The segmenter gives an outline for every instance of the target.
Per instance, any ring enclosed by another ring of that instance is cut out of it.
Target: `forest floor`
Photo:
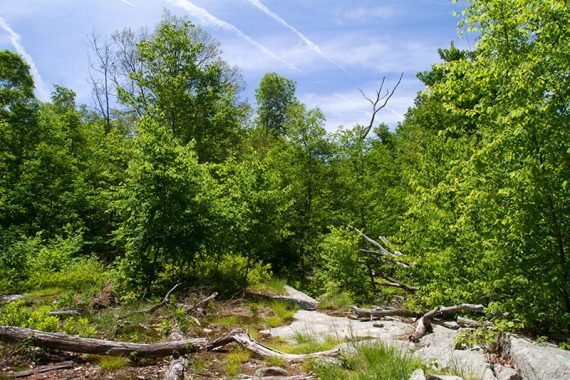
[[[259,378],[260,371],[276,367],[292,379],[378,378],[368,374],[375,361],[386,360],[398,362],[396,371],[421,369],[433,374],[459,375],[463,379],[514,379],[518,375],[511,363],[482,345],[485,341],[475,339],[478,333],[472,334],[437,326],[416,344],[407,340],[414,328],[414,320],[410,318],[389,317],[379,321],[358,321],[346,307],[303,311],[294,303],[250,294],[246,297],[221,300],[205,289],[196,289],[173,295],[167,303],[153,309],[164,301],[155,300],[125,307],[118,304],[104,289],[88,307],[79,305],[80,315],[57,316],[49,315],[49,311],[58,310],[63,296],[61,290],[49,289],[4,304],[0,309],[0,325],[18,325],[42,330],[63,332],[74,335],[125,342],[151,343],[201,337],[213,340],[237,328],[245,329],[257,343],[291,355],[324,351],[339,347],[343,350],[339,361],[321,374],[316,359],[291,364],[280,357],[261,357],[233,342],[213,351],[190,354],[186,379],[250,379]],[[171,363],[172,357],[153,358],[117,357],[103,355],[79,354],[40,348],[22,342],[17,344],[0,343],[0,380],[16,378],[33,379],[163,379]],[[570,378],[569,352],[552,348],[543,355],[563,358],[554,362],[553,373],[562,374],[556,378]],[[379,350],[390,358],[368,355],[372,363],[365,363],[354,355],[361,342],[383,342]],[[520,341],[526,351],[546,348]],[[536,368],[544,367],[545,359],[541,359]],[[386,353],[386,345],[396,348]],[[532,356],[541,357],[535,350]],[[64,368],[53,369],[58,364]],[[392,379],[389,375],[379,378]],[[355,373],[361,367],[361,374]]]

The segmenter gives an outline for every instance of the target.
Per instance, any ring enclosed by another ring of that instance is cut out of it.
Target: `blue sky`
[[[334,130],[340,125],[351,126],[357,123],[366,123],[370,114],[370,106],[359,92],[372,93],[384,75],[389,88],[395,84],[400,73],[404,72],[404,79],[387,107],[378,115],[379,120],[394,126],[400,120],[422,86],[414,74],[427,69],[438,60],[437,48],[448,47],[452,40],[461,48],[470,48],[466,37],[458,38],[456,26],[458,19],[451,14],[460,9],[447,0],[353,0],[349,1],[333,0],[0,0],[0,48],[19,51],[31,65],[37,88],[36,95],[46,101],[54,83],[76,90],[79,103],[91,104],[88,76],[87,41],[90,34],[94,33],[102,37],[127,27],[137,30],[146,26],[150,29],[159,21],[165,8],[174,14],[188,17],[219,41],[224,58],[231,64],[240,67],[247,86],[242,96],[253,102],[255,89],[264,73],[274,71],[297,82],[297,95],[307,106],[319,106],[327,117],[327,129]]]

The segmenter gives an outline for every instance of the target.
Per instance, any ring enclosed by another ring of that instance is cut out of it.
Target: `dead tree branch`
[[[36,368],[31,369],[18,372],[9,375],[9,377],[14,378],[22,378],[27,377],[38,374],[57,370],[64,369],[74,368],[76,364],[72,361],[67,361],[55,364],[43,366]]]
[[[465,311],[473,313],[481,313],[485,309],[483,305],[465,304],[461,304],[448,307],[440,306],[428,312],[418,319],[416,323],[416,331],[409,337],[409,341],[416,342],[422,337],[429,331],[431,330],[431,324],[433,319],[448,315],[454,314],[461,311]]]
[[[377,319],[382,317],[395,316],[406,317],[410,317],[414,318],[419,317],[421,313],[405,309],[384,309],[380,308],[374,309],[369,309],[359,308],[353,305],[352,309],[355,313],[358,319],[363,319],[370,320]]]
[[[339,353],[338,349],[308,354],[289,354],[280,352],[256,342],[244,329],[236,329],[214,340],[208,340],[204,338],[192,338],[183,340],[150,344],[121,342],[98,339],[84,338],[61,333],[51,333],[25,328],[10,326],[0,326],[0,340],[10,342],[18,342],[25,341],[35,346],[79,353],[110,355],[116,356],[133,354],[139,357],[161,357],[173,355],[177,352],[181,354],[210,351],[234,342],[246,349],[264,358],[277,357],[289,362],[296,362],[319,357],[334,357]]]
[[[180,284],[176,284],[173,288],[170,289],[160,303],[149,308],[135,311],[119,317],[118,319],[125,319],[134,315],[139,314],[152,313],[159,309],[160,308],[166,306],[169,302],[169,298],[171,294]]]
[[[362,89],[358,89],[362,95],[372,106],[372,114],[368,126],[366,126],[361,137],[362,141],[366,138],[373,126],[375,118],[377,114],[381,109],[385,108],[389,100],[393,96],[403,77],[403,72],[399,78],[396,84],[391,91],[387,89],[384,94],[384,86],[386,77],[384,76],[381,81],[379,89],[375,91],[375,97],[371,98],[366,95]]]

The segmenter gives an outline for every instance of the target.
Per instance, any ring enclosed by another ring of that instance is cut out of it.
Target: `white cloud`
[[[45,101],[49,100],[50,94],[47,86],[42,79],[40,74],[35,65],[31,56],[27,53],[22,44],[20,35],[16,33],[4,18],[0,16],[0,29],[3,29],[9,35],[10,41],[13,46],[17,52],[23,57],[30,67],[30,72],[34,80],[35,85],[35,89],[36,95],[40,100]]]
[[[333,131],[337,130],[340,125],[349,128],[357,124],[368,125],[371,115],[371,106],[362,96],[356,88],[354,89],[331,93],[308,93],[300,95],[300,100],[310,107],[318,107],[323,111],[326,116],[326,130]],[[419,86],[418,81],[412,78],[403,80],[400,86],[388,103],[386,107],[377,114],[375,128],[380,123],[385,123],[392,127],[398,123],[403,121],[404,115],[409,107],[412,106]],[[367,94],[373,94],[376,89],[371,85],[362,89]],[[389,89],[396,83],[387,78],[385,84]]]
[[[414,72],[427,69],[437,60],[437,51],[438,45],[419,40],[405,40],[393,38],[389,36],[380,38],[358,32],[344,35],[329,41],[323,46],[325,50],[330,51],[333,58],[348,68],[353,67],[360,68],[373,69],[377,72]]]
[[[135,7],[135,5],[131,2],[127,0],[119,0],[122,2],[132,7]]]
[[[224,30],[234,34],[244,39],[262,51],[266,55],[274,59],[295,70],[299,70],[297,67],[279,56],[274,52],[252,38],[233,25],[210,14],[206,9],[199,7],[187,0],[168,0],[168,2],[185,10],[202,24],[210,26]],[[251,56],[250,59],[254,60],[259,58],[255,56]]]
[[[306,36],[276,13],[272,11],[259,0],[246,0],[251,4],[260,10],[264,13],[284,26],[296,35],[313,51],[323,58],[332,63],[338,67],[344,70],[342,66],[334,60],[322,52],[321,48],[316,43],[312,41]]]
[[[388,19],[395,16],[396,12],[395,8],[388,6],[369,7],[359,6],[361,7],[348,8],[350,9],[342,8],[338,10],[337,17],[341,23],[351,22],[352,23],[356,22],[360,23],[367,22],[384,19]]]

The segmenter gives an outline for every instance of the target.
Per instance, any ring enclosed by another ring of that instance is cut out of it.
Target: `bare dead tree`
[[[390,90],[386,89],[384,93],[384,88],[386,77],[384,76],[381,81],[379,89],[375,91],[375,97],[370,97],[366,95],[362,89],[358,89],[362,95],[372,106],[372,114],[369,123],[365,128],[360,140],[364,140],[372,129],[376,115],[381,109],[385,108],[389,100],[393,96],[403,77],[403,73],[402,72],[395,86]]]
[[[91,84],[93,100],[96,106],[97,110],[105,120],[105,132],[108,134],[111,130],[111,118],[110,109],[112,85],[111,80],[113,59],[112,54],[112,45],[107,39],[100,41],[98,37],[93,33],[89,38],[89,46],[92,53],[88,54],[89,66],[89,83]]]

